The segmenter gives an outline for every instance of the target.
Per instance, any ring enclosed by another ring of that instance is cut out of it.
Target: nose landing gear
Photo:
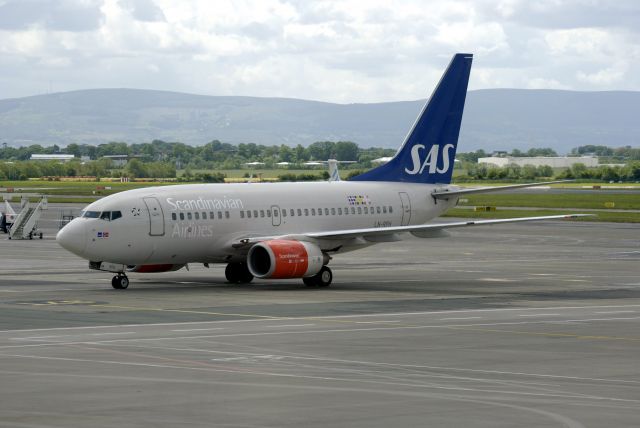
[[[128,288],[129,284],[129,280],[127,276],[123,274],[118,274],[112,278],[111,284],[114,289],[124,289]]]

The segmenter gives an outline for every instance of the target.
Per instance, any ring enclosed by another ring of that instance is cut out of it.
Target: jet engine
[[[151,264],[147,265],[127,265],[127,272],[148,273],[154,273],[165,272],[176,271],[180,269],[186,265],[183,264]]]
[[[318,273],[329,259],[317,245],[312,243],[292,240],[267,240],[256,244],[249,250],[247,258],[248,269],[252,275],[258,278],[265,278],[280,279],[310,277]]]

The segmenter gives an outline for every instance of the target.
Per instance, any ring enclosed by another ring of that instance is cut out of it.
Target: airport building
[[[493,157],[478,158],[478,164],[488,164],[500,167],[514,164],[520,166],[529,165],[536,166],[549,166],[555,168],[568,168],[579,163],[583,164],[587,167],[595,167],[599,166],[598,158],[594,156],[568,157],[515,157],[507,156]]]
[[[55,160],[63,162],[67,162],[75,158],[73,154],[32,154],[30,158],[30,160],[39,160],[46,161]]]

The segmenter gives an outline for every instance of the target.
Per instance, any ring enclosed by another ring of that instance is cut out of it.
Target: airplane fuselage
[[[119,263],[127,265],[205,263],[226,262],[243,259],[247,254],[233,246],[240,239],[253,236],[300,235],[315,231],[376,228],[422,224],[440,215],[455,204],[457,200],[436,200],[429,195],[436,189],[440,190],[449,186],[408,183],[364,182],[342,182],[238,184],[196,184],[146,188],[115,194],[97,201],[86,207],[83,217],[73,220],[69,229],[79,230],[74,252],[89,260]],[[344,252],[382,241],[350,238],[319,241],[320,249],[329,252]]]

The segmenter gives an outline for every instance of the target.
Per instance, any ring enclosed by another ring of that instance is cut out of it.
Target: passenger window
[[[357,208],[357,212],[358,214],[362,214],[362,207],[358,206]]]
[[[218,211],[218,219],[222,219],[222,211]]]
[[[100,218],[102,220],[110,221],[110,214],[112,214],[108,211],[106,211],[101,213]]]
[[[192,220],[192,213],[190,212],[188,212],[187,215],[188,220]]]
[[[240,218],[244,218],[245,217],[244,212],[245,211],[240,211]]]
[[[271,210],[269,209],[267,210],[266,211],[267,217],[271,217]]]
[[[312,208],[311,211],[311,215],[313,216],[317,215],[316,214],[315,208]]]
[[[325,215],[327,215],[328,217],[329,213],[329,208],[325,208],[324,211],[325,211]]]
[[[111,219],[112,221],[122,217],[122,215],[121,211],[112,211],[111,214]]]
[[[172,213],[171,216],[173,221],[177,220],[177,216],[176,213]]]
[[[351,207],[351,214],[355,214],[355,207]]]
[[[387,212],[387,207],[385,206],[381,207],[383,208],[383,213],[386,214]]]
[[[282,217],[286,217],[287,216],[287,212],[286,209],[282,209]]]
[[[253,210],[253,212],[254,218],[258,218],[258,210]]]
[[[215,220],[215,217],[214,212],[209,212],[209,218],[213,220],[214,218]]]
[[[229,211],[225,211],[225,218],[228,219],[230,218],[230,213]]]
[[[202,212],[202,219],[206,220],[207,218],[207,214],[206,212]]]
[[[381,209],[379,205],[378,207],[376,207],[377,214],[380,214],[381,213]]]
[[[252,218],[252,214],[251,210],[247,210],[247,216],[248,218]]]
[[[299,207],[297,210],[297,214],[298,216],[302,216],[302,211]]]
[[[265,212],[264,210],[260,210],[260,217],[263,218],[265,217]]]
[[[322,208],[318,208],[318,215],[321,216],[322,214]]]
[[[294,209],[290,209],[290,215],[291,217],[295,216],[295,212]]]
[[[364,209],[364,214],[368,214],[368,207],[365,206]]]
[[[305,208],[304,210],[304,214],[305,216],[309,216],[309,209]]]
[[[181,213],[179,214],[180,220],[184,220],[185,219],[184,217],[184,213]]]
[[[344,215],[348,215],[349,214],[349,210],[350,209],[346,208],[344,210]]]
[[[389,206],[389,213],[393,213],[393,209],[392,206]]]
[[[194,214],[195,218],[195,220],[199,220],[200,216],[199,218],[199,212],[195,212]]]
[[[274,217],[278,217],[280,213],[279,214],[279,210],[275,209],[273,211],[273,215]]]

